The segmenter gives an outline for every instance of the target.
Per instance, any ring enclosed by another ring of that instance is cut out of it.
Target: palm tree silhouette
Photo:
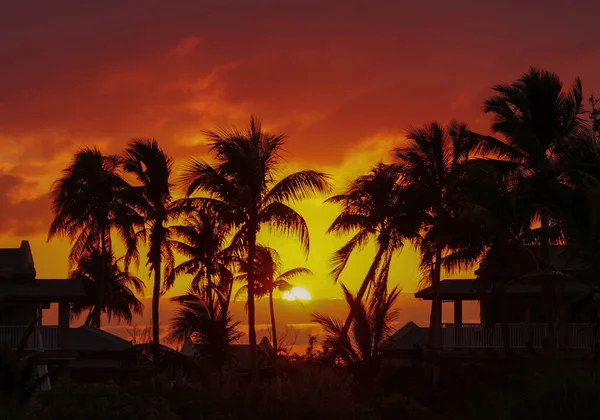
[[[172,171],[172,162],[166,153],[160,148],[155,140],[136,140],[131,143],[126,150],[124,157],[124,169],[135,176],[139,185],[134,187],[136,192],[135,198],[137,210],[143,218],[143,222],[138,225],[140,229],[136,233],[136,239],[147,242],[149,250],[147,254],[149,268],[154,277],[152,300],[152,338],[153,344],[158,345],[160,340],[159,303],[161,292],[170,289],[173,285],[174,278],[170,275],[174,265],[174,256],[170,246],[171,233],[168,224],[176,214],[176,209],[172,204],[170,176]],[[164,282],[161,282],[161,267],[164,262]],[[137,254],[137,247],[132,249],[133,253]]]
[[[263,246],[257,246],[256,258],[254,262],[255,278],[255,286],[254,296],[259,299],[265,296],[269,296],[269,303],[274,355],[277,355],[280,349],[277,337],[273,295],[275,290],[284,291],[290,291],[294,286],[290,283],[295,277],[305,275],[312,275],[312,271],[303,267],[294,268],[281,273],[282,264],[280,255],[275,249]],[[243,266],[244,273],[236,276],[236,280],[248,283],[247,267]],[[247,283],[238,290],[236,297],[243,293],[249,292]]]
[[[265,225],[299,239],[304,251],[308,254],[309,246],[309,232],[305,220],[289,204],[329,190],[328,178],[325,174],[310,170],[305,170],[288,175],[275,184],[274,178],[281,160],[281,152],[284,141],[284,135],[272,135],[263,131],[259,122],[252,117],[247,130],[243,132],[236,129],[204,132],[209,140],[211,151],[217,163],[214,167],[203,161],[193,160],[181,179],[187,187],[188,196],[200,191],[209,196],[195,198],[196,205],[208,209],[237,228],[233,241],[233,246],[244,250],[248,263],[248,317],[251,360],[253,378],[257,378],[258,374],[255,322],[254,286],[255,282],[254,261],[256,257],[256,237],[261,227]]]
[[[212,288],[216,286],[222,291],[226,298],[224,310],[228,310],[231,297],[234,276],[232,271],[237,260],[231,248],[224,248],[230,232],[231,227],[222,222],[212,213],[205,211],[200,210],[187,213],[184,224],[171,227],[175,238],[171,241],[169,246],[187,259],[174,268],[171,275],[176,277],[182,275],[192,275],[191,289],[201,296],[210,305],[212,304],[213,294]]]
[[[445,254],[452,247],[454,236],[458,230],[455,221],[455,209],[465,198],[460,194],[456,194],[455,186],[460,179],[463,171],[463,163],[467,162],[476,142],[476,138],[472,134],[467,125],[454,120],[445,128],[435,121],[420,128],[410,128],[407,134],[409,142],[406,146],[395,149],[396,156],[403,183],[412,193],[414,200],[411,204],[422,209],[422,237],[417,244],[421,254],[421,266],[427,273],[427,279],[432,285],[434,294],[430,319],[430,346],[436,350],[441,344],[441,301],[439,293],[439,286]],[[449,266],[451,261],[457,262],[449,259],[446,265]]]
[[[231,356],[232,344],[238,341],[243,334],[237,330],[239,322],[234,322],[226,307],[225,291],[212,287],[210,292],[215,294],[215,298],[211,300],[211,305],[205,299],[205,294],[200,295],[197,291],[190,289],[187,294],[171,298],[172,301],[178,303],[180,307],[171,321],[171,330],[167,338],[168,342],[180,343],[190,338],[201,356],[209,360],[221,370]]]
[[[343,331],[344,327],[343,323],[324,314],[312,314],[312,321],[321,325],[327,334],[324,343],[326,347],[339,349],[337,353],[346,365],[354,371],[361,384],[368,386],[380,367],[382,346],[392,332],[391,324],[395,319],[397,314],[392,308],[400,292],[396,287],[389,292],[385,291],[380,297],[372,295],[367,306],[355,296],[342,284],[343,291],[350,310],[355,312],[351,329],[351,338]]]
[[[502,165],[520,203],[518,211],[532,222],[538,219],[541,227],[531,230],[540,245],[541,255],[545,265],[549,265],[549,245],[561,235],[561,207],[570,207],[571,188],[568,184],[574,163],[572,156],[573,151],[589,134],[589,126],[581,117],[583,110],[583,99],[581,82],[578,78],[566,93],[557,74],[532,68],[518,80],[508,85],[498,85],[494,87],[495,95],[486,100],[484,111],[493,115],[492,132],[503,136],[502,140],[487,136],[482,138],[478,146],[480,151],[494,155],[493,159]],[[554,329],[552,321],[548,332],[550,341],[554,343]]]
[[[132,188],[121,176],[122,159],[115,155],[105,156],[98,150],[85,148],[76,154],[71,165],[63,171],[63,177],[54,182],[52,191],[54,219],[49,230],[49,240],[57,236],[68,236],[72,245],[69,260],[71,266],[93,251],[98,249],[104,258],[108,258],[112,252],[111,231],[114,229],[124,241],[127,249],[135,248],[135,238],[134,225],[142,221],[131,204]],[[100,275],[99,290],[95,307],[96,311],[92,316],[94,325],[100,325],[100,318],[106,273]],[[108,267],[108,261],[102,268]]]
[[[82,281],[88,299],[75,301],[71,305],[72,316],[78,316],[87,310],[88,312],[85,322],[100,329],[101,325],[97,323],[94,314],[99,312],[106,314],[109,321],[115,318],[120,321],[124,319],[127,323],[131,323],[134,314],[143,315],[143,305],[133,291],[143,295],[144,285],[139,278],[127,271],[123,271],[118,262],[111,253],[108,257],[103,256],[100,251],[94,250],[80,260],[77,268],[71,272],[70,278]],[[100,308],[97,308],[103,274],[105,278]]]
[[[380,163],[373,168],[369,174],[355,179],[345,193],[331,197],[325,202],[342,204],[342,211],[330,226],[328,233],[346,234],[355,232],[350,240],[336,252],[332,258],[333,267],[331,273],[336,283],[345,268],[352,253],[365,245],[371,240],[375,240],[377,245],[376,254],[356,296],[356,309],[351,309],[341,331],[342,343],[345,339],[356,311],[360,310],[359,304],[368,290],[384,290],[387,286],[387,276],[393,255],[403,247],[404,240],[416,240],[422,218],[419,208],[412,205],[413,197],[399,183],[399,172],[397,166]]]

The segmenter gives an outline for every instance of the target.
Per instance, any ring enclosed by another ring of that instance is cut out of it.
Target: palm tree
[[[103,256],[100,251],[95,250],[81,259],[76,269],[70,273],[70,278],[81,281],[86,292],[87,298],[71,304],[71,312],[73,316],[78,316],[84,312],[89,311],[84,323],[100,328],[101,326],[93,315],[99,312],[107,315],[109,321],[115,318],[120,321],[124,319],[127,323],[131,323],[134,314],[143,315],[143,305],[134,293],[143,294],[144,284],[139,278],[127,271],[123,271],[119,265],[119,261],[115,260],[112,254],[107,257]],[[103,276],[105,276],[102,299],[100,301],[100,308],[96,308]]]
[[[154,274],[152,301],[152,340],[155,345],[159,345],[159,302],[161,291],[165,291],[173,286],[173,278],[170,274],[174,265],[174,256],[169,245],[171,236],[168,224],[176,215],[176,209],[172,204],[170,176],[172,171],[172,162],[166,153],[160,148],[155,140],[136,140],[131,143],[127,149],[124,158],[124,169],[135,176],[139,185],[134,187],[137,193],[138,201],[137,210],[143,218],[140,229],[136,234],[137,238],[148,242],[148,250],[147,256],[150,272]],[[165,283],[161,282],[161,268],[164,261]]]
[[[401,173],[401,183],[412,192],[413,202],[409,204],[422,209],[422,237],[417,244],[421,254],[421,265],[427,274],[427,279],[431,284],[434,292],[430,320],[430,347],[437,349],[441,344],[441,301],[439,293],[439,286],[445,254],[453,248],[462,248],[464,244],[455,243],[464,229],[464,223],[457,223],[456,211],[465,200],[463,188],[455,188],[463,172],[463,164],[468,161],[469,155],[475,144],[475,139],[467,125],[454,120],[445,128],[435,121],[420,128],[410,128],[407,134],[408,144],[395,150],[399,169]],[[471,263],[474,259],[472,251],[466,247],[464,253],[454,254],[453,258],[447,261],[446,268],[452,268],[452,264]]]
[[[504,138],[483,137],[478,146],[480,151],[493,155],[494,160],[501,162],[521,205],[518,211],[532,223],[538,219],[540,227],[533,230],[539,244],[542,258],[547,266],[549,262],[549,245],[561,235],[561,208],[571,206],[572,191],[570,184],[573,166],[572,151],[589,133],[589,126],[581,119],[583,98],[581,83],[578,78],[569,91],[564,91],[562,82],[556,74],[532,68],[518,80],[508,85],[498,85],[494,87],[495,94],[485,102],[485,112],[493,114],[492,132]],[[549,338],[553,343],[554,333],[551,322],[549,330]],[[581,171],[576,171],[577,178]]]
[[[298,276],[305,275],[312,275],[312,273],[308,268],[300,267],[281,272],[282,266],[281,258],[278,252],[272,248],[258,245],[257,250],[256,258],[254,262],[255,268],[255,286],[254,296],[259,299],[265,296],[269,297],[270,314],[274,355],[277,355],[280,348],[277,339],[274,305],[273,294],[275,290],[284,291],[289,291],[294,287],[289,281]],[[248,283],[247,267],[243,266],[244,273],[237,276],[236,280]],[[237,295],[248,292],[248,285],[246,284],[238,290]]]
[[[380,367],[382,346],[392,332],[390,324],[395,320],[396,313],[392,308],[400,292],[396,287],[389,292],[385,291],[380,297],[372,296],[368,306],[353,296],[346,287],[342,285],[345,297],[350,309],[357,308],[352,322],[351,337],[343,332],[344,324],[324,314],[312,314],[312,321],[321,325],[327,334],[324,346],[340,349],[337,353],[345,364],[351,367],[362,384],[368,386]]]
[[[290,174],[279,181],[275,182],[275,173],[279,166],[284,139],[284,135],[272,135],[263,131],[259,122],[251,117],[249,128],[243,132],[236,129],[206,132],[216,164],[212,166],[204,161],[193,160],[185,172],[182,181],[187,187],[188,196],[198,192],[205,193],[204,197],[195,198],[195,204],[209,210],[236,227],[236,231],[233,241],[234,248],[242,249],[248,262],[248,322],[252,372],[253,378],[257,378],[258,372],[255,321],[254,286],[255,282],[254,261],[256,257],[256,237],[262,226],[267,226],[299,239],[305,252],[309,250],[309,233],[305,220],[289,205],[297,201],[329,190],[328,178],[325,174],[310,170],[305,170]]]
[[[239,322],[233,322],[230,314],[225,310],[226,300],[224,296],[224,292],[214,287],[211,292],[216,294],[210,305],[197,291],[190,289],[187,294],[170,299],[181,306],[171,321],[171,331],[166,340],[175,343],[181,343],[190,338],[202,357],[206,358],[221,370],[231,356],[232,346],[243,334],[237,330]]]
[[[200,210],[188,212],[183,224],[172,227],[174,238],[170,244],[171,248],[184,256],[186,260],[177,265],[171,273],[171,276],[192,275],[191,288],[202,297],[210,305],[212,304],[213,294],[212,288],[216,286],[223,291],[226,298],[224,311],[228,310],[231,297],[233,282],[233,275],[232,270],[237,259],[230,248],[224,248],[231,228],[218,219],[214,214]]]
[[[80,150],[75,156],[71,165],[64,170],[63,176],[54,183],[52,190],[54,218],[49,231],[49,240],[57,236],[67,236],[71,241],[72,246],[69,258],[71,266],[94,250],[98,250],[107,259],[112,253],[111,231],[115,230],[124,241],[128,250],[135,247],[134,225],[141,221],[131,204],[134,195],[130,185],[121,178],[122,159],[115,155],[105,156],[96,148]],[[100,325],[100,317],[107,273],[102,273],[100,277],[96,306],[96,311],[92,316],[94,325]],[[109,267],[107,262],[102,267]]]
[[[387,275],[393,254],[402,249],[404,240],[413,240],[417,237],[422,217],[419,213],[420,209],[412,204],[413,197],[398,183],[399,175],[397,166],[380,163],[373,168],[369,174],[355,179],[345,193],[331,197],[325,202],[342,204],[342,211],[329,228],[328,233],[348,234],[353,233],[353,237],[332,256],[333,267],[331,273],[337,283],[353,252],[358,250],[372,240],[376,242],[377,249],[376,254],[356,296],[356,309],[351,309],[341,331],[342,342],[344,341],[356,312],[367,290],[375,285],[371,290],[385,288],[387,284]]]

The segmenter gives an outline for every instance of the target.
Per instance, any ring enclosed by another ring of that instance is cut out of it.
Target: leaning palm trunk
[[[152,340],[153,344],[157,346],[160,344],[159,323],[159,304],[161,285],[161,263],[160,258],[156,258],[153,265],[154,267],[154,280],[152,302]]]
[[[251,367],[251,375],[253,380],[258,380],[258,374],[257,345],[255,326],[255,281],[254,264],[256,252],[256,228],[252,224],[249,230],[250,237],[248,247],[248,268],[247,272],[248,284],[248,332],[250,349]]]
[[[365,278],[362,283],[355,300],[355,304],[351,306],[351,308],[339,337],[339,342],[341,346],[344,343],[347,337],[350,328],[358,310],[360,310],[360,305],[368,287],[372,281],[381,262],[381,260],[385,251],[385,247],[380,245],[373,261]]]
[[[272,332],[273,348],[273,356],[276,357],[278,353],[279,347],[279,345],[277,339],[276,327],[274,309],[273,295],[273,291],[272,288],[269,292],[269,298],[270,312]]]
[[[432,275],[432,282],[433,296],[430,317],[429,344],[432,349],[441,349],[441,338],[442,304],[439,287],[441,276],[442,253],[440,247],[436,252],[436,259],[434,263],[434,269]]]

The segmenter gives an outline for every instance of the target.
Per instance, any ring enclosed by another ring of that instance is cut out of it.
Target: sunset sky
[[[56,240],[46,243],[51,214],[48,191],[78,148],[95,145],[106,153],[119,153],[132,137],[154,138],[180,165],[191,157],[208,158],[202,129],[247,125],[251,113],[261,119],[267,130],[288,135],[283,173],[304,168],[317,169],[332,174],[337,192],[380,160],[389,161],[392,147],[402,144],[405,128],[435,120],[447,122],[454,117],[469,123],[473,129],[488,133],[488,122],[481,109],[494,84],[512,82],[532,65],[557,72],[567,84],[580,75],[586,96],[595,91],[600,94],[600,47],[597,39],[600,3],[592,0],[564,1],[389,1],[235,0],[175,2],[106,0],[101,2],[2,0],[0,6],[0,193],[0,246],[17,247],[21,239],[30,239],[39,278],[67,277],[68,242]],[[277,301],[281,324],[290,324],[290,342],[306,343],[309,313],[316,310],[341,317],[345,310],[339,287],[327,276],[329,256],[344,240],[324,235],[338,209],[319,198],[295,206],[308,222],[311,234],[311,252],[307,261],[296,244],[265,232],[259,240],[280,250],[286,268],[308,266],[316,275],[297,281],[314,296],[311,303]],[[412,293],[418,288],[420,274],[416,252],[408,247],[394,261],[390,283]],[[341,280],[355,291],[365,274],[373,251],[368,249],[353,259]],[[428,306],[406,293],[400,301],[401,319],[427,323]],[[165,298],[162,305],[162,322],[166,322],[173,309]],[[258,323],[267,324],[266,301],[259,305]],[[184,291],[188,284],[184,278],[167,297]],[[233,308],[241,321],[244,313],[242,303]],[[134,322],[142,326],[150,314],[149,301],[144,319]],[[475,315],[475,308],[469,308],[464,321]],[[147,272],[142,269],[139,277],[147,279]]]

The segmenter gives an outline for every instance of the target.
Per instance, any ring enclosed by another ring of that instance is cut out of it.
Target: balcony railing
[[[26,350],[36,350],[40,351],[47,350],[54,350],[59,348],[59,326],[36,326],[27,339],[25,347]],[[0,326],[0,342],[15,350],[19,347],[23,338],[29,327],[27,326]]]
[[[485,326],[481,324],[474,324],[465,323],[461,324],[442,324],[442,347],[447,348],[504,348],[504,336],[502,332],[502,324],[496,324],[492,326]],[[522,348],[531,347],[538,348],[542,347],[548,331],[548,324],[522,324],[510,323],[508,329],[509,348]],[[592,324],[567,324],[566,333],[564,337],[565,347],[573,349],[590,349],[595,340],[596,326]]]

